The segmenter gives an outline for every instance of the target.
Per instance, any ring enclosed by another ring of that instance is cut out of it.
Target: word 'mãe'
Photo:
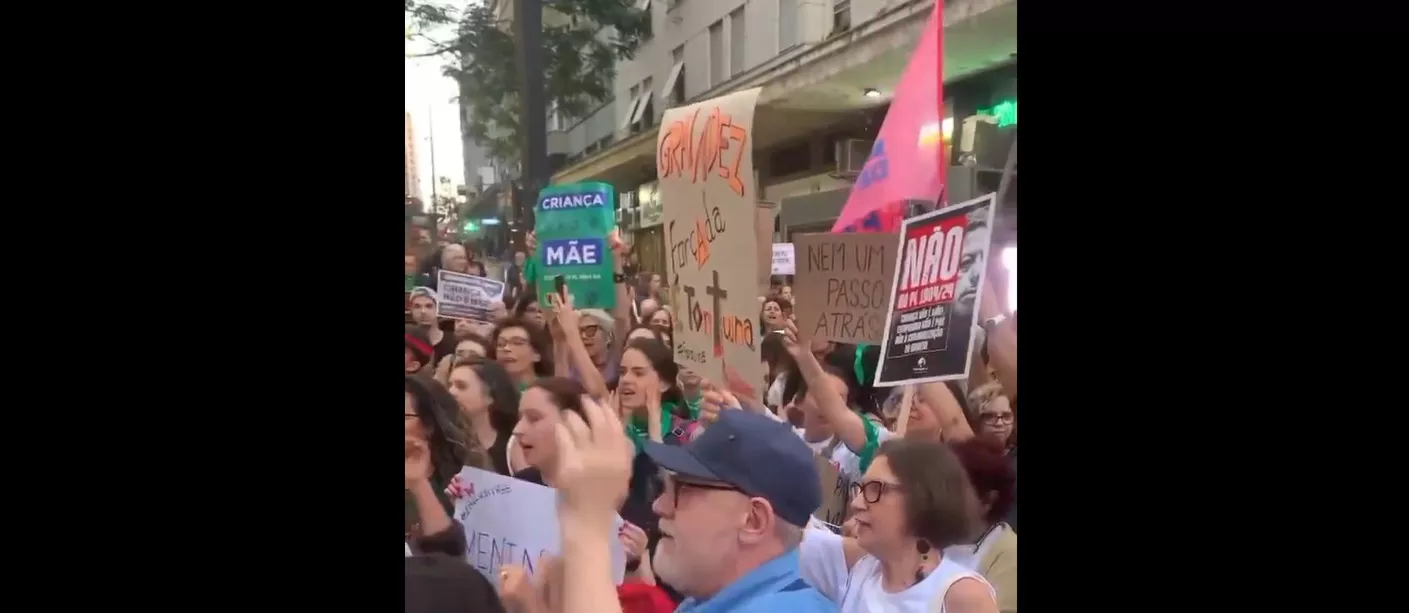
[[[574,265],[597,265],[601,263],[605,245],[604,240],[595,238],[571,238],[545,241],[546,267],[550,267]]]

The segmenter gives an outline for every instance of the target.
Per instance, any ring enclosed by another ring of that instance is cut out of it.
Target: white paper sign
[[[795,260],[794,245],[791,243],[774,243],[772,246],[772,274],[777,275],[791,275],[795,274]]]
[[[499,569],[505,563],[523,566],[531,575],[536,572],[540,554],[554,556],[562,553],[556,507],[556,491],[551,488],[471,467],[465,467],[458,476],[466,492],[456,503],[454,516],[464,527],[468,544],[467,561],[478,570],[498,589]],[[618,585],[623,581],[625,568],[625,554],[616,532],[623,520],[618,516],[609,539],[614,579]]]
[[[491,303],[502,300],[505,284],[501,281],[485,277],[440,270],[438,274],[438,286],[437,317],[463,319],[479,322],[494,323]]]

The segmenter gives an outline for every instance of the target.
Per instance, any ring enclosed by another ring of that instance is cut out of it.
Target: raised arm
[[[875,425],[854,412],[847,406],[845,397],[832,393],[824,370],[813,354],[798,341],[795,322],[785,321],[784,346],[797,363],[800,372],[807,385],[808,394],[827,422],[832,425],[837,438],[859,456],[869,447],[877,444],[878,433]]]
[[[961,405],[948,386],[941,382],[932,382],[919,385],[918,392],[923,400],[925,408],[930,411],[935,420],[940,426],[945,441],[959,441],[971,438],[975,435],[965,416]]]
[[[613,271],[616,279],[624,279],[619,281],[614,281],[614,288],[616,299],[616,306],[613,313],[616,331],[610,350],[612,356],[620,356],[628,334],[633,326],[632,304],[633,300],[624,277],[624,266],[629,254],[629,249],[619,237],[619,232],[614,230],[609,238],[613,252]]]
[[[604,377],[593,361],[578,332],[580,315],[573,306],[573,298],[569,293],[564,300],[555,293],[549,295],[552,309],[562,331],[561,343],[555,342],[555,349],[560,344],[565,345],[567,356],[578,375],[579,381],[594,399],[605,399],[608,393]]]
[[[1003,386],[1005,394],[1015,402],[1017,397],[1017,370],[1016,312],[1008,312],[1006,306],[1006,297],[999,294],[990,281],[994,278],[994,268],[990,268],[989,274],[985,276],[979,304],[979,315],[982,321],[987,321],[999,316],[1004,315],[1003,321],[987,328],[986,342],[989,358],[989,362]]]

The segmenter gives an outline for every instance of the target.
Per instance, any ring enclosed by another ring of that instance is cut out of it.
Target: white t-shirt
[[[853,481],[859,481],[864,473],[861,468],[861,457],[844,444],[837,444],[830,454],[829,458],[838,471]],[[807,442],[802,428],[794,428],[794,432],[808,444],[816,454],[821,454],[832,444],[835,436],[816,443]],[[879,445],[898,436],[896,434],[882,427],[877,426],[878,433],[877,440]]]
[[[993,589],[981,575],[946,556],[942,557],[936,569],[917,584],[898,593],[888,593],[881,587],[881,572],[879,560],[869,555],[864,556],[850,569],[846,569],[843,537],[809,526],[800,547],[800,573],[803,579],[839,606],[839,613],[928,613],[932,602],[942,602],[943,596],[954,583],[961,579],[972,578],[983,583],[996,599]],[[937,611],[943,612],[942,605]]]

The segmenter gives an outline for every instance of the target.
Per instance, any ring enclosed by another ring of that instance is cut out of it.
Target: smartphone
[[[559,295],[560,299],[566,300],[566,290],[565,277],[562,275],[556,275],[553,280],[555,290]]]

